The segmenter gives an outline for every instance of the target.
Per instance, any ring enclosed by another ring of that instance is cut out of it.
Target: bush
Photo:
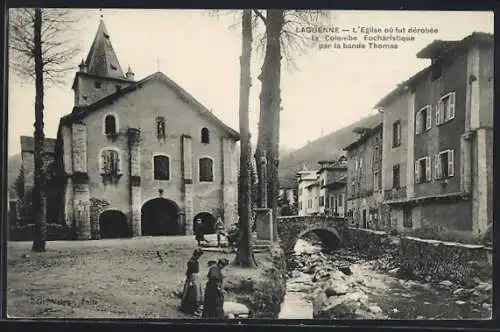
[[[31,223],[30,224],[20,225],[10,227],[9,234],[9,241],[33,241],[34,238],[35,224]],[[69,228],[65,225],[52,223],[47,223],[47,241],[62,240],[70,240],[70,232]]]

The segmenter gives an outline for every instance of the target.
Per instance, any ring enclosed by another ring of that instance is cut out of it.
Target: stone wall
[[[261,275],[257,278],[246,278],[236,281],[230,286],[225,286],[226,290],[235,294],[235,300],[239,303],[244,304],[249,309],[251,318],[270,318],[274,319],[278,318],[281,307],[286,291],[286,269],[285,256],[283,250],[277,246],[270,247],[270,262],[264,262],[259,260],[259,264],[263,264],[257,268],[262,269]]]
[[[389,249],[393,248],[393,242],[390,236],[385,232],[366,229],[361,229],[349,227],[343,232],[343,246],[350,248],[364,256],[371,258],[377,257],[385,253]]]
[[[486,279],[492,279],[492,249],[484,246],[476,245],[468,245],[455,243],[421,239],[410,237],[403,237],[400,241],[400,272],[419,278],[429,277],[433,279],[454,281],[465,286],[471,285],[475,278]]]

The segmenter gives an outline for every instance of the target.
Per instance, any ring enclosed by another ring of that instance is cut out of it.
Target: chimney
[[[135,75],[132,71],[130,66],[129,66],[126,74],[126,78],[130,80],[134,80],[134,77]]]

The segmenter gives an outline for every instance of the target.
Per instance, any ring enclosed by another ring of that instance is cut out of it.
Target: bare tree
[[[265,42],[265,54],[260,79],[262,83],[260,98],[259,134],[255,155],[260,191],[260,206],[272,208],[273,216],[278,215],[279,183],[278,175],[279,155],[279,137],[280,127],[281,97],[280,85],[281,81],[281,61],[284,56],[288,64],[294,65],[293,59],[294,53],[304,51],[314,43],[307,35],[300,33],[300,27],[315,25],[329,17],[329,13],[325,11],[271,9],[266,11],[254,10],[255,14],[264,24],[266,28],[264,36],[258,41]],[[274,228],[276,234],[276,226]]]
[[[254,267],[256,263],[252,248],[250,224],[250,219],[252,214],[251,207],[251,149],[249,125],[249,99],[251,84],[251,72],[250,67],[251,63],[252,41],[252,11],[248,9],[244,9],[242,15],[242,54],[240,58],[241,69],[240,80],[239,124],[241,137],[240,146],[240,166],[239,189],[239,219],[241,236],[235,261],[235,264],[245,267]]]
[[[34,166],[33,209],[36,216],[35,225],[35,231],[32,250],[39,252],[45,251],[46,245],[46,213],[45,168],[43,155],[44,151],[44,84],[46,80],[56,83],[61,83],[65,73],[72,68],[71,60],[80,51],[75,42],[68,38],[72,25],[77,22],[74,11],[66,9],[46,9],[37,8],[33,9],[10,9],[9,36],[10,65],[20,77],[34,79],[35,83]]]

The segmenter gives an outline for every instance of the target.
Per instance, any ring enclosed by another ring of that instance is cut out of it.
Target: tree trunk
[[[35,8],[34,31],[34,47],[35,77],[35,86],[36,90],[35,103],[34,160],[34,177],[33,200],[35,216],[35,229],[32,250],[38,252],[45,251],[46,243],[46,207],[45,180],[44,171],[45,167],[43,158],[44,144],[44,121],[43,123],[44,98],[43,66],[41,33],[42,27],[42,8]]]
[[[248,9],[243,10],[242,31],[242,55],[240,58],[241,69],[240,86],[239,123],[241,136],[240,147],[240,164],[239,187],[239,223],[241,235],[235,263],[244,267],[254,267],[256,264],[253,252],[250,226],[251,212],[251,188],[250,184],[251,174],[251,151],[249,125],[249,98],[251,83],[251,76],[250,65],[251,61],[252,29],[251,25],[252,15],[252,11]]]
[[[284,10],[267,10],[266,25],[266,47],[264,63],[262,68],[262,72],[259,78],[262,82],[262,88],[260,98],[260,106],[259,135],[255,157],[257,162],[257,169],[259,176],[259,185],[262,192],[267,184],[265,197],[261,197],[261,207],[268,207],[272,209],[273,219],[278,215],[278,199],[279,193],[278,174],[279,152],[279,133],[281,101],[280,95],[281,53],[280,35],[284,25]],[[263,156],[267,157],[265,166],[260,161]],[[274,234],[276,235],[276,227],[274,226]]]

